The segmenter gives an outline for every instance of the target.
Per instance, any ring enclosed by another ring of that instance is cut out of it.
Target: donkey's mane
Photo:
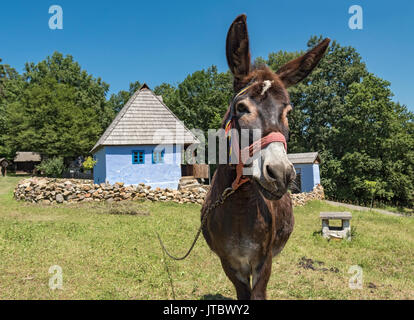
[[[263,83],[267,80],[271,81],[272,85],[270,89],[272,90],[274,94],[282,98],[286,97],[286,91],[283,84],[278,75],[274,72],[267,66],[263,63],[253,65],[251,70],[249,74],[242,79],[243,86],[248,84],[256,82],[249,91],[250,95],[253,97],[257,97],[262,96]]]

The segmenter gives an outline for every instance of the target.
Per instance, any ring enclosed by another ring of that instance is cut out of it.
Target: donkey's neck
[[[223,192],[226,188],[232,187],[232,184],[235,180],[237,175],[236,170],[234,166],[227,165],[219,165],[215,174],[214,180],[212,182],[212,187],[215,191],[215,197],[219,197]],[[248,182],[242,185],[237,189],[236,193],[241,194],[246,197],[253,196],[253,188],[252,184],[249,180]]]

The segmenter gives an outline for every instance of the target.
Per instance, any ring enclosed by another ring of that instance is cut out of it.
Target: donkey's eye
[[[285,104],[284,104],[286,109],[285,110],[285,116],[288,117],[289,117],[290,114],[292,110],[292,105],[287,103]]]
[[[244,103],[240,102],[241,103],[237,104],[236,109],[238,113],[248,113],[250,112],[249,109]]]

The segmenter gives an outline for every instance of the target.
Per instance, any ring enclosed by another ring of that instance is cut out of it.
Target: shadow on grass
[[[314,231],[312,234],[312,236],[315,236],[313,237],[318,236],[322,237],[322,230],[318,230],[320,231]]]
[[[78,202],[65,204],[66,207],[70,208],[83,209],[87,209],[99,214],[125,215],[150,216],[150,211],[148,207],[144,202],[140,201],[126,201],[112,202],[102,201],[100,202],[94,202],[80,203]],[[51,205],[45,205],[49,207]]]
[[[200,300],[234,300],[228,297],[226,297],[220,294],[205,294],[207,295],[202,296]]]

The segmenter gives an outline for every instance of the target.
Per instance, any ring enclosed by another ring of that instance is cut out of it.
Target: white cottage
[[[97,161],[94,171],[94,183],[100,183],[107,182],[112,184],[116,182],[122,182],[128,185],[133,185],[144,183],[153,187],[169,188],[176,189],[181,177],[182,150],[191,144],[199,143],[198,139],[184,125],[163,102],[161,97],[155,95],[145,83],[140,89],[136,91],[103,134],[91,151]]]

